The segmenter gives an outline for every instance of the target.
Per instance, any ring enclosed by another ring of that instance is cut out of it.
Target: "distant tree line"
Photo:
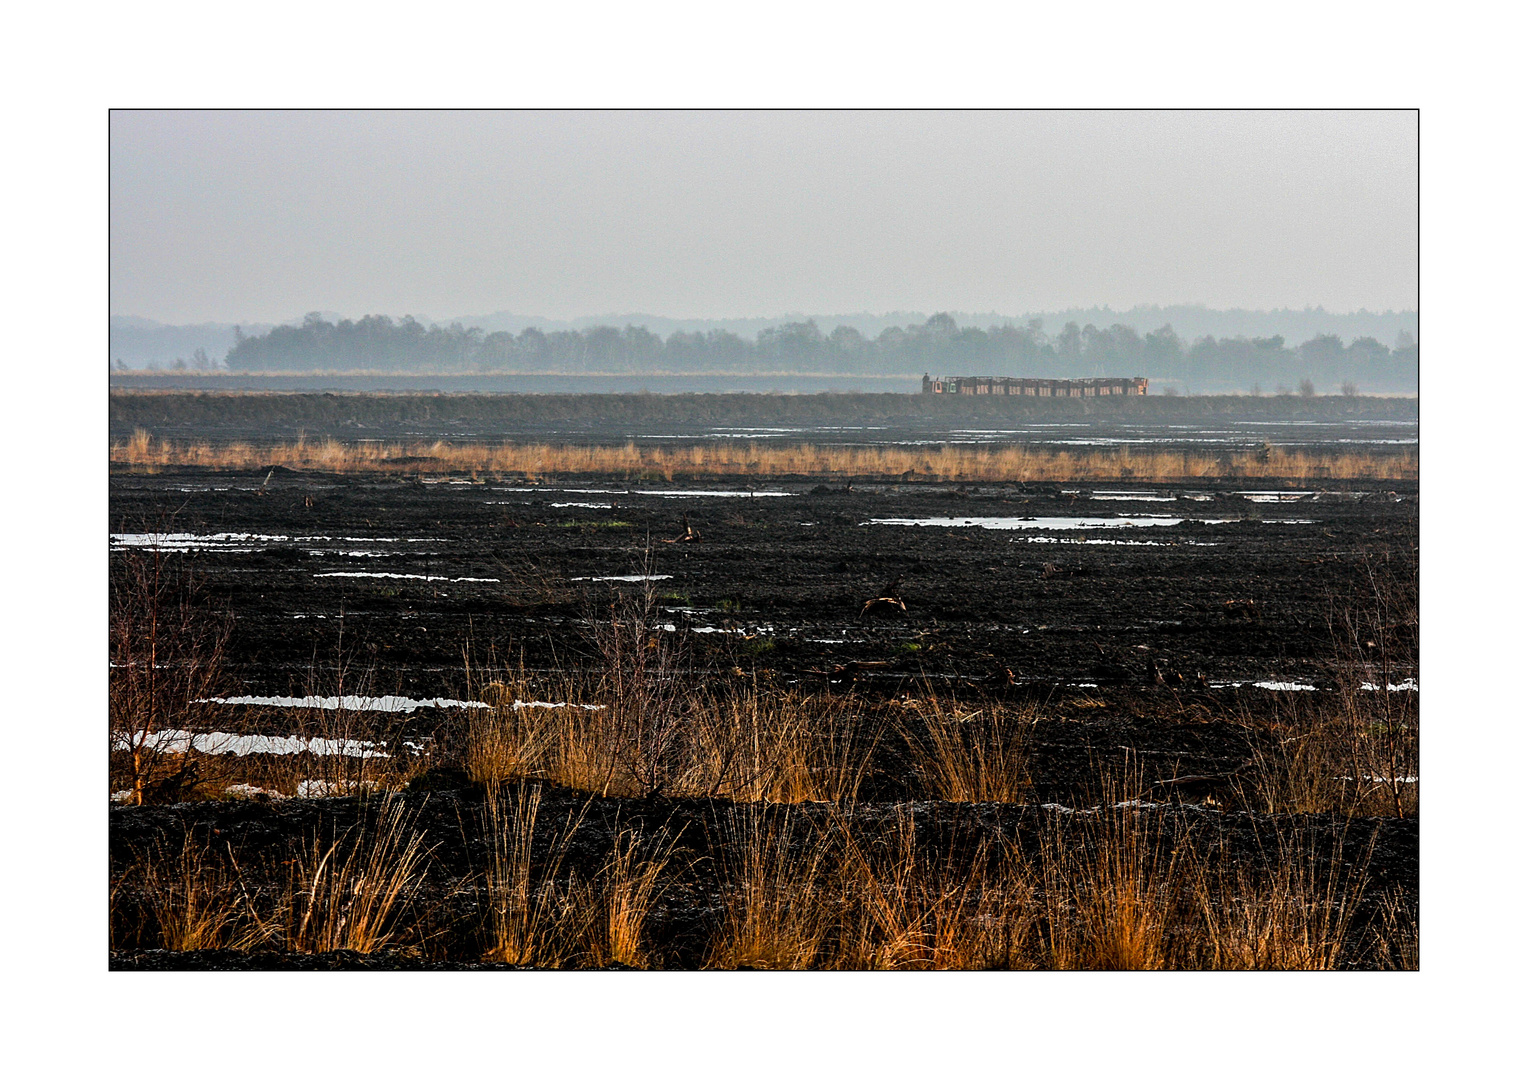
[[[845,325],[825,335],[813,320],[766,328],[751,341],[729,331],[675,332],[666,339],[639,326],[486,334],[476,327],[425,325],[407,315],[399,321],[375,315],[332,323],[313,313],[299,326],[278,326],[254,337],[237,332],[225,364],[235,372],[376,371],[485,372],[510,371],[602,372],[669,371],[678,373],[787,371],[868,374],[983,374],[1039,377],[1144,376],[1206,390],[1229,387],[1285,393],[1305,381],[1343,382],[1366,388],[1415,386],[1418,343],[1403,330],[1392,347],[1368,336],[1345,343],[1335,335],[1320,335],[1296,346],[1279,337],[1181,339],[1168,324],[1144,334],[1122,323],[1105,328],[1069,323],[1057,334],[1046,334],[1041,321],[962,329],[948,314],[936,314],[920,325],[888,328],[872,339]]]

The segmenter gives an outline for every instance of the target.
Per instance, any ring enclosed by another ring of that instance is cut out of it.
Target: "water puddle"
[[[602,509],[613,509],[613,504],[608,502],[604,503],[580,502],[555,502],[550,504],[550,508],[579,508]]]

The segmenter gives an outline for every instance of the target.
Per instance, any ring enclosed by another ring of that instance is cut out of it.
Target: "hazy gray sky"
[[[1082,305],[1201,303],[1214,307],[1414,308],[1417,302],[1417,125],[1415,112],[509,112],[113,112],[111,122],[111,311],[173,322],[286,320],[309,310],[442,317],[502,310],[559,318],[634,311],[688,318],[901,310],[1034,311]]]

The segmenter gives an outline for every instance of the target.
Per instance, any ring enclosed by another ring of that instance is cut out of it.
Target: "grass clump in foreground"
[[[359,823],[328,836],[312,835],[276,865],[247,869],[231,846],[186,832],[178,851],[169,854],[160,846],[137,852],[112,883],[110,924],[113,947],[154,947],[182,951],[211,948],[322,953],[341,949],[364,953],[400,946],[418,948],[426,936],[416,904],[431,853],[416,819],[400,796],[387,796],[374,808],[364,808]]]
[[[1020,833],[953,840],[936,818],[911,806],[818,809],[757,803],[717,814],[709,828],[711,855],[675,857],[680,836],[664,825],[646,833],[623,827],[595,832],[577,804],[547,820],[538,784],[491,790],[476,823],[485,862],[464,881],[441,872],[408,814],[385,805],[360,828],[297,859],[290,879],[273,881],[191,843],[166,861],[153,854],[129,867],[113,888],[114,947],[404,951],[406,955],[554,968],[663,967],[855,970],[1086,969],[1094,970],[1415,968],[1417,912],[1397,894],[1371,895],[1366,844],[1341,826],[1289,819],[1268,822],[1259,858],[1197,833],[1183,815],[1126,801],[1044,813]],[[675,896],[700,892],[704,939],[681,956],[661,914]],[[447,940],[434,913],[455,901],[456,932]],[[591,843],[607,854],[590,862]]]

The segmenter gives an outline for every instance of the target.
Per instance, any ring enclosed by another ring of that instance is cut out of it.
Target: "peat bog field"
[[[955,481],[928,476],[758,475],[667,478],[638,471],[529,476],[390,463],[387,469],[112,464],[111,961],[114,968],[697,968],[1415,967],[1418,935],[1417,482],[1387,464],[1387,447],[1366,479],[1215,475],[1165,479]]]

